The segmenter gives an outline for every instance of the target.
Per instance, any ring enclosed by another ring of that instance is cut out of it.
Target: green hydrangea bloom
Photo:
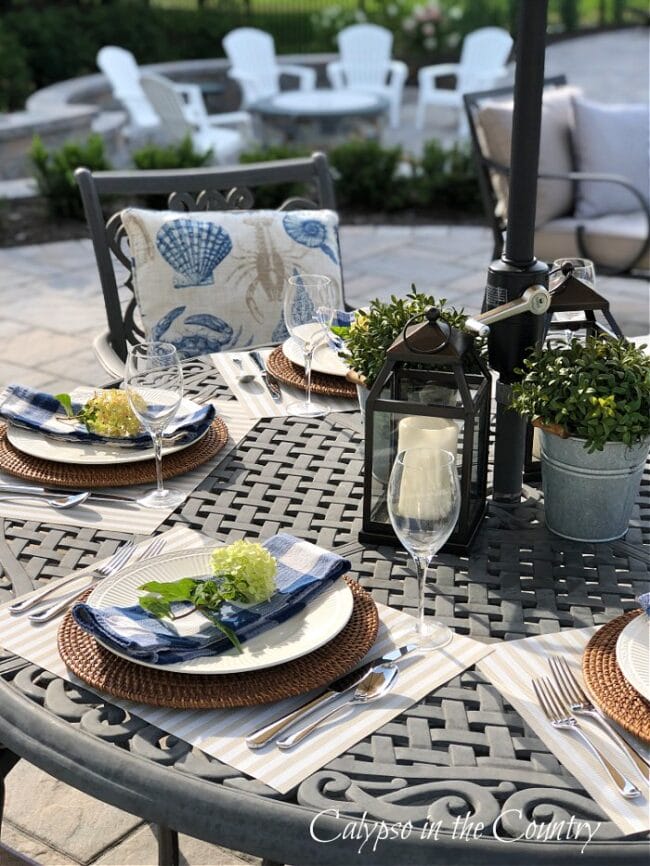
[[[97,391],[87,402],[82,411],[81,415],[89,431],[100,435],[116,437],[128,437],[138,435],[141,431],[141,425],[132,409],[126,392],[114,389]],[[135,399],[143,400],[137,394]]]
[[[274,578],[277,570],[276,560],[261,544],[240,540],[215,550],[212,555],[212,566],[215,577],[219,579],[219,593],[224,600],[254,603],[267,600],[274,594],[276,587]]]

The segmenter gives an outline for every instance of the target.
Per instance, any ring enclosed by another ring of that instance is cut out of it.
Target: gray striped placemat
[[[135,502],[124,503],[97,501],[92,497],[80,506],[63,510],[55,509],[42,502],[25,499],[6,501],[0,499],[0,516],[16,519],[41,521],[57,524],[96,527],[119,531],[130,531],[136,534],[151,534],[168,517],[172,510],[144,508]],[[255,424],[255,419],[235,400],[214,400],[214,405],[226,424],[229,434],[228,443],[215,457],[190,472],[165,481],[165,486],[189,495],[199,484],[225,457]],[[114,493],[136,499],[155,485],[155,483],[117,488],[103,488],[102,493]],[[0,472],[0,482],[15,483],[16,479],[9,474]]]
[[[273,400],[260,377],[260,371],[249,356],[248,351],[218,353],[211,355],[211,359],[233,393],[254,418],[287,416],[287,406],[291,401],[305,401],[305,392],[282,383],[278,383],[281,391],[282,401],[277,403]],[[359,401],[334,397],[327,397],[315,394],[311,397],[314,404],[330,411],[359,411]],[[240,372],[232,358],[240,359],[245,372],[255,374],[255,381],[242,384],[238,379]],[[273,349],[261,349],[260,353],[265,361]]]
[[[181,710],[158,708],[108,697],[109,701],[201,749],[207,753],[285,793],[361,739],[377,730],[411,705],[479,660],[493,648],[457,634],[448,646],[429,655],[411,657],[402,663],[399,676],[392,691],[378,702],[345,711],[290,752],[282,752],[272,744],[259,751],[251,751],[244,743],[247,734],[301,705],[308,699],[307,695],[269,705],[231,710]],[[15,653],[71,682],[80,682],[68,670],[59,656],[56,641],[59,619],[36,627],[25,617],[11,616],[5,604],[0,610],[0,644]],[[383,605],[378,605],[380,620],[378,637],[368,657],[372,658],[406,642],[413,625],[413,617]],[[167,541],[166,551],[205,544],[205,535],[179,527],[164,534]]]
[[[562,764],[574,775],[613,822],[626,834],[650,830],[650,788],[635,769],[602,732],[597,724],[587,719],[579,719],[580,724],[606,756],[641,789],[643,796],[634,800],[627,800],[621,796],[598,761],[572,732],[553,729],[539,705],[532,686],[532,678],[550,677],[549,656],[561,656],[566,660],[575,676],[582,682],[581,663],[585,648],[596,628],[569,629],[558,633],[499,644],[493,652],[479,663],[479,670],[489,678],[508,701],[519,713]]]

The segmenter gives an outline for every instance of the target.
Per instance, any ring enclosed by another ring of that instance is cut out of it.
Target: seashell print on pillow
[[[220,226],[212,222],[182,218],[171,220],[163,224],[156,235],[156,247],[164,259],[175,270],[174,284],[175,288],[210,285],[214,283],[214,270],[232,250],[232,241],[227,232]]]
[[[296,242],[308,247],[322,250],[335,264],[339,263],[333,248],[326,243],[328,239],[328,229],[323,221],[312,217],[305,217],[304,213],[289,212],[283,218],[283,226],[288,235]],[[333,241],[338,247],[338,238]]]

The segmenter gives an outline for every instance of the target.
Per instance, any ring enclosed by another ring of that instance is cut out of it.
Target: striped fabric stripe
[[[635,800],[626,800],[618,792],[599,762],[572,732],[555,729],[551,726],[539,705],[532,686],[533,678],[550,676],[549,656],[563,656],[578,679],[582,682],[581,669],[582,655],[595,627],[571,630],[499,644],[495,651],[479,663],[479,670],[490,679],[495,686],[531,727],[563,766],[567,768],[584,787],[610,819],[626,834],[650,830],[650,787],[595,723],[587,719],[579,720],[580,725],[611,762],[618,767],[642,790],[643,796]],[[644,751],[640,743],[638,751]]]
[[[247,734],[301,705],[308,699],[306,695],[264,706],[227,710],[186,711],[153,707],[115,699],[111,702],[201,749],[207,753],[285,793],[364,737],[376,731],[408,707],[476,662],[491,651],[492,647],[457,634],[450,645],[430,655],[414,656],[400,664],[400,674],[392,691],[376,703],[349,709],[287,754],[271,744],[258,751],[249,751],[244,741]],[[0,610],[0,643],[9,650],[71,682],[80,682],[66,668],[57,651],[56,638],[59,620],[37,626],[32,625],[26,617],[11,617],[5,604]],[[380,628],[377,640],[368,656],[372,658],[406,642],[414,621],[409,615],[379,604]],[[207,539],[198,533],[184,528],[176,528],[166,533],[168,551],[204,545]]]
[[[240,372],[233,362],[233,357],[241,359],[245,371],[258,375],[259,371],[249,357],[247,352],[214,353],[211,358],[216,368],[224,378],[229,388],[251,415],[258,418],[267,417],[279,417],[287,415],[287,404],[293,401],[305,399],[305,392],[283,384],[281,385],[282,403],[275,403],[260,379],[243,385],[237,380]],[[312,395],[312,400],[316,406],[328,406],[335,411],[357,411],[359,407],[357,400]],[[260,353],[265,360],[273,349],[262,349]]]

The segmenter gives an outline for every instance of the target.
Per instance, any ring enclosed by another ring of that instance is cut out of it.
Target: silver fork
[[[90,584],[86,584],[71,596],[64,599],[29,616],[30,621],[36,623],[43,623],[48,621],[64,611],[82,594],[87,590]],[[130,561],[136,549],[132,547],[127,556],[111,566],[109,561],[101,571],[94,572],[89,576],[93,577],[97,576],[101,579],[111,575],[122,569]],[[136,559],[136,561],[141,561],[152,557],[158,554],[166,544],[166,539],[158,538],[152,541]],[[109,571],[106,568],[110,565]]]
[[[555,728],[572,732],[579,736],[597,758],[623,796],[628,799],[633,799],[641,796],[641,791],[620,772],[602,753],[591,741],[579,726],[576,718],[570,714],[564,705],[560,696],[555,690],[548,678],[533,679],[532,683],[540,705],[551,725]]]
[[[127,542],[120,547],[104,564],[96,568],[88,568],[80,572],[76,572],[61,580],[51,582],[41,590],[11,604],[8,610],[13,614],[20,614],[39,604],[43,599],[69,584],[74,582],[84,575],[91,577],[95,575],[103,575],[111,572],[106,570],[114,567],[118,568],[128,561],[135,548],[134,542]]]
[[[571,670],[566,660],[561,657],[550,657],[549,663],[556,684],[563,698],[567,702],[572,713],[576,716],[586,716],[594,719],[617,746],[632,762],[643,778],[646,783],[650,781],[650,768],[641,757],[618,733],[612,726],[604,714],[590,699]]]

